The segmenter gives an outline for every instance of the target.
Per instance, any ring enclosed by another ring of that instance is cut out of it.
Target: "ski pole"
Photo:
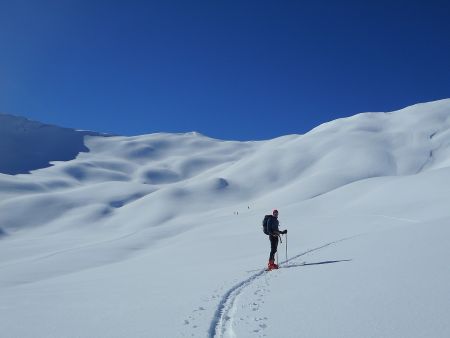
[[[286,264],[288,260],[288,248],[287,241],[288,243],[287,238],[287,232],[286,235],[285,243],[286,247]]]

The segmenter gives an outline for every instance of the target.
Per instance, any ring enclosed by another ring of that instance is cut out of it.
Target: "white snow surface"
[[[303,135],[289,135],[266,141],[244,142],[215,140],[197,133],[177,134],[154,134],[131,137],[83,135],[84,143],[74,159],[62,161],[46,149],[40,149],[51,157],[50,167],[33,170],[14,166],[14,176],[5,170],[0,176],[0,312],[2,337],[356,337],[450,337],[450,268],[450,99],[416,105],[390,113],[364,113],[324,124]],[[284,237],[278,253],[281,270],[264,272],[270,249],[269,240],[261,231],[261,218],[275,208],[279,209],[281,229],[288,228],[288,238]],[[17,119],[3,114],[0,127],[0,157],[6,169],[18,146],[26,148],[41,138],[23,136],[6,143],[17,128]],[[64,146],[66,138],[58,127],[46,128],[45,138],[60,140]]]

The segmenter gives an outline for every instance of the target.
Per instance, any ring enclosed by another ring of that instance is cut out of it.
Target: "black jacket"
[[[278,236],[279,226],[279,222],[277,218],[273,216],[269,218],[267,225],[267,227],[269,234],[274,236]]]

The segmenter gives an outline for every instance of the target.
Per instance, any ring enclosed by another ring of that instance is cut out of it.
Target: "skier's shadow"
[[[332,264],[342,262],[347,262],[352,261],[351,259],[347,259],[345,260],[339,260],[325,261],[319,262],[307,263],[293,264],[283,265],[282,268],[291,268],[308,266],[321,265],[328,264]]]

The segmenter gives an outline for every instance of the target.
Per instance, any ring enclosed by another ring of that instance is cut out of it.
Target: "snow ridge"
[[[23,174],[28,173],[33,170],[49,167],[52,161],[68,161],[73,159],[81,152],[88,152],[89,150],[84,143],[84,137],[88,135],[99,137],[100,133],[84,131],[77,131],[72,129],[59,127],[32,121],[25,118],[4,114],[0,114],[0,173],[12,175]]]

